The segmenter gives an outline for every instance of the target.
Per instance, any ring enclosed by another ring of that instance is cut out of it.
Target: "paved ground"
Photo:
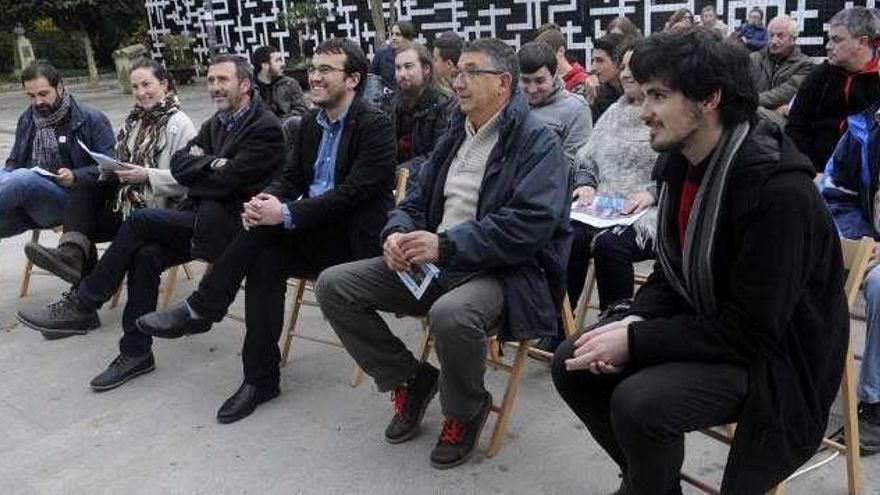
[[[39,334],[12,324],[15,309],[54,301],[65,287],[59,280],[44,276],[34,277],[29,297],[17,298],[24,258],[21,251],[28,235],[0,241],[0,350],[0,493],[161,493],[470,494],[606,494],[617,488],[617,471],[553,391],[547,367],[532,362],[526,372],[504,449],[495,459],[484,457],[489,435],[483,434],[481,451],[471,463],[445,473],[430,468],[427,461],[442,420],[436,403],[427,410],[423,434],[409,443],[391,447],[381,437],[391,409],[386,395],[379,394],[370,381],[353,390],[346,383],[353,364],[343,351],[323,345],[296,343],[291,363],[283,369],[282,395],[242,422],[221,426],[213,420],[218,407],[237,387],[241,379],[239,351],[242,325],[228,319],[206,335],[154,344],[158,370],[114,391],[98,394],[89,391],[88,383],[116,354],[121,310],[102,309],[103,327],[89,335],[55,342],[44,341]],[[838,459],[789,483],[789,493],[845,494],[844,463]],[[719,479],[726,453],[724,448],[700,435],[688,436],[687,467],[708,479]],[[131,104],[131,98],[110,85],[98,91],[77,90],[80,100],[105,110],[117,129]],[[17,116],[26,104],[16,92],[0,94],[0,157],[7,157]],[[198,124],[210,113],[202,86],[182,90],[183,107]],[[863,460],[864,493],[880,493],[880,456]],[[322,337],[333,334],[316,310],[305,309],[301,322],[305,331]],[[391,320],[393,329],[415,347],[419,338],[414,320]],[[492,371],[487,375],[492,392],[499,396],[502,380]],[[178,299],[189,292],[194,284],[181,278],[176,293]],[[856,322],[853,332],[861,337],[864,326]],[[49,233],[45,238],[51,245],[58,235]],[[243,313],[241,300],[233,309]]]

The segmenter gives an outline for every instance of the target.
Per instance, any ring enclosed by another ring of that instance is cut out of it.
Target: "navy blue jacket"
[[[518,91],[500,116],[500,134],[498,142],[490,154],[480,190],[475,220],[462,223],[439,235],[439,258],[437,265],[443,270],[455,272],[483,272],[496,278],[502,284],[505,298],[504,324],[499,334],[500,340],[522,340],[556,335],[565,283],[565,272],[571,246],[570,207],[571,201],[570,170],[564,158],[559,141],[554,133],[530,113],[525,99]],[[422,230],[436,232],[444,213],[444,190],[449,167],[465,136],[464,115],[452,119],[449,131],[435,148],[429,160],[423,164],[418,188],[408,192],[408,196],[389,216],[382,238],[392,233]]]
[[[82,140],[90,150],[104,154],[111,157],[115,157],[116,140],[109,120],[103,113],[87,106],[78,104],[71,94],[71,116],[70,120],[71,132],[74,142],[70,144],[71,165],[76,181],[85,176],[98,177],[97,165],[94,161],[81,147],[76,144],[76,139]],[[34,111],[31,105],[19,118],[15,135],[15,141],[11,152],[5,163],[6,170],[31,167],[30,161],[32,152],[32,145],[35,134]]]
[[[852,115],[847,119],[847,131],[841,138],[826,165],[820,191],[834,219],[841,237],[856,239],[866,236],[880,239],[873,225],[873,220],[875,213],[875,196],[878,190],[878,175],[880,171],[880,130],[878,123],[880,104],[875,104],[863,112]]]
[[[391,89],[396,89],[397,85],[395,76],[394,57],[394,50],[390,43],[386,43],[374,56],[370,66],[369,72],[380,76],[385,87]]]

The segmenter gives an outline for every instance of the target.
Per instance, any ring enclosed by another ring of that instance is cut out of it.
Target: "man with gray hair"
[[[787,115],[790,103],[803,81],[815,66],[807,56],[803,54],[797,45],[798,27],[796,21],[786,14],[774,18],[768,25],[768,44],[764,49],[751,53],[752,77],[759,95],[759,107],[771,112],[766,114],[781,124]]]
[[[483,383],[487,335],[498,329],[500,340],[524,340],[556,335],[571,234],[568,218],[570,205],[569,171],[556,135],[529,112],[527,100],[517,91],[519,68],[515,51],[499,39],[482,39],[465,46],[452,81],[462,111],[422,169],[419,185],[391,215],[382,233],[384,256],[330,267],[316,280],[315,293],[325,316],[359,366],[375,380],[380,391],[393,393],[394,415],[385,431],[385,439],[394,445],[414,438],[427,406],[439,389],[445,418],[438,441],[430,456],[431,465],[441,470],[463,464],[473,452],[493,402]],[[427,362],[420,362],[390,330],[377,311],[427,316],[442,373]],[[429,263],[440,270],[420,298],[406,288],[398,274],[421,273]]]
[[[831,18],[826,47],[827,60],[816,68],[805,78],[792,103],[786,130],[802,153],[809,157],[818,173],[822,171],[836,144],[847,128],[847,116],[861,112],[880,99],[880,80],[878,76],[878,60],[875,47],[880,31],[880,22],[871,10],[861,7],[853,7],[839,12]]]

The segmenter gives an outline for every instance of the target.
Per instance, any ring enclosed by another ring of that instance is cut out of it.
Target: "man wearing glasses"
[[[465,47],[452,78],[463,116],[452,119],[451,127],[422,169],[419,185],[391,215],[383,232],[384,256],[340,265],[323,271],[316,284],[316,295],[326,318],[362,369],[374,378],[380,391],[391,392],[395,413],[385,432],[386,441],[395,445],[415,437],[425,409],[439,388],[444,419],[439,439],[429,458],[432,466],[443,469],[463,464],[472,454],[493,401],[483,384],[487,333],[498,330],[501,340],[521,340],[555,335],[563,289],[563,275],[570,245],[569,209],[570,201],[569,172],[557,137],[530,113],[527,101],[516,89],[520,73],[515,51],[498,39],[481,39]],[[420,363],[380,318],[378,311],[428,316],[442,373],[428,363]],[[411,272],[427,262],[439,267],[439,275],[417,300],[395,272]]]
[[[314,277],[328,266],[376,255],[380,252],[379,233],[393,201],[395,143],[389,119],[380,111],[362,101],[359,95],[367,74],[367,60],[362,50],[350,40],[331,38],[318,45],[309,70],[311,98],[319,110],[306,115],[288,153],[280,179],[245,203],[241,219],[246,231],[239,234],[202,280],[197,291],[181,304],[166,311],[148,314],[137,321],[138,329],[155,337],[173,338],[208,331],[212,323],[220,321],[235,298],[243,280],[247,277],[246,298],[246,336],[243,350],[244,380],[237,392],[222,405],[217,416],[219,423],[231,423],[250,415],[258,405],[279,395],[279,372],[280,354],[277,343],[282,332],[286,282],[289,277]]]

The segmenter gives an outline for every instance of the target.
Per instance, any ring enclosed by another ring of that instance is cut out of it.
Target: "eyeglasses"
[[[345,69],[338,68],[326,65],[322,65],[317,67],[313,66],[308,66],[307,71],[308,75],[312,75],[316,72],[323,77],[328,75],[333,72],[345,72]]]
[[[501,75],[506,73],[506,71],[497,70],[491,69],[477,69],[466,68],[462,69],[457,69],[452,71],[450,75],[452,80],[456,80],[461,75],[465,80],[473,80],[477,76],[486,74],[493,75]]]

